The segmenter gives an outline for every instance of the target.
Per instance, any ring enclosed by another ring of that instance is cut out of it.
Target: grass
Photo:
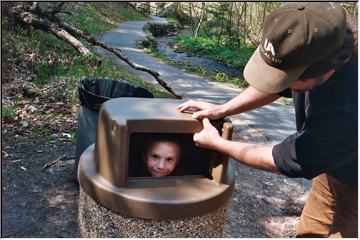
[[[183,27],[183,23],[178,19],[174,17],[168,17],[166,18],[169,24],[173,24],[174,25],[178,28],[182,28]]]
[[[229,77],[226,73],[222,73],[222,72],[220,73],[213,73],[209,75],[210,79],[218,82],[229,83],[234,85],[240,88],[241,89],[246,88],[248,85],[244,79],[242,78],[233,77]]]
[[[184,64],[186,65],[182,65],[184,66],[184,70],[204,76],[206,75],[206,71],[202,68],[201,67],[189,64]]]
[[[16,113],[15,112],[11,107],[7,106],[2,106],[1,108],[1,112],[2,118],[5,122],[10,121],[16,120],[15,119],[16,117]]]
[[[93,35],[97,35],[110,30],[118,25],[121,21],[142,20],[146,18],[142,15],[124,7],[121,3],[111,2],[81,2],[77,3],[70,3],[65,6],[70,10],[74,8],[76,9],[76,11],[72,11],[72,15],[62,14],[62,18],[68,21],[76,27],[84,31],[85,33]]]
[[[174,43],[178,45],[182,48],[189,52],[194,53],[198,55],[203,56],[226,63],[226,64],[235,68],[243,68],[252,55],[256,48],[250,45],[245,45],[238,48],[234,50],[217,44],[215,41],[205,36],[201,36],[201,35],[196,38],[189,34],[186,34],[178,36],[174,39]]]
[[[167,59],[165,54],[158,51],[157,50],[157,49],[151,47],[145,48],[140,45],[139,47],[142,48],[145,52],[158,59],[160,59],[166,61]],[[170,62],[171,61],[167,62],[170,63]]]
[[[277,101],[278,102],[283,103],[287,105],[293,105],[293,99],[291,98],[280,97]]]

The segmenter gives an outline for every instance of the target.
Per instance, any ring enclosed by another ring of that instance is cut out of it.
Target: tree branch
[[[18,8],[13,8],[12,10],[12,14],[17,21],[23,23],[33,26],[35,28],[41,29],[50,32],[60,39],[61,39],[67,42],[77,50],[82,56],[86,56],[90,54],[91,52],[77,39],[71,35],[66,31],[55,24],[44,19],[39,18],[30,12],[25,11],[17,9]]]
[[[55,14],[62,11],[61,10],[62,6],[67,2],[60,2],[53,10],[52,9],[50,13]]]
[[[176,97],[176,98],[181,99],[182,97],[174,92],[170,86],[163,80],[160,78],[160,74],[159,73],[148,68],[144,66],[136,64],[130,61],[127,57],[122,54],[120,49],[116,48],[108,47],[108,46],[92,37],[87,36],[84,32],[73,27],[66,23],[62,23],[59,25],[75,36],[80,37],[84,39],[88,42],[95,46],[99,46],[111,52],[124,61],[130,66],[135,69],[138,70],[146,72],[153,76],[157,81],[160,85]]]
[[[201,15],[200,19],[196,28],[194,38],[195,36],[195,40],[197,38],[199,29],[202,23],[204,17],[205,11],[205,2],[202,2]]]

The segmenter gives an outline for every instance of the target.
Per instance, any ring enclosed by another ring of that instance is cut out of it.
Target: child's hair
[[[153,134],[150,136],[146,136],[145,139],[145,146],[143,149],[143,154],[145,154],[148,152],[151,145],[152,144],[156,142],[168,142],[173,143],[177,145],[179,150],[179,158],[177,159],[180,159],[182,154],[182,146],[181,142],[179,138],[180,137],[175,134],[163,133],[156,133],[158,134]]]

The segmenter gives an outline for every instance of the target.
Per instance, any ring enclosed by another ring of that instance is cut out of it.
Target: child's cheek
[[[156,165],[157,163],[157,161],[151,158],[150,159],[148,162],[148,165],[152,167]]]

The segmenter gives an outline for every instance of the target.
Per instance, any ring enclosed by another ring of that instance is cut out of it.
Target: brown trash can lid
[[[233,191],[234,185],[234,172],[231,164],[226,157],[220,155],[215,167],[221,171],[221,182],[215,177],[211,180],[202,176],[193,175],[158,178],[145,177],[141,178],[127,178],[127,167],[120,170],[116,169],[113,171],[114,166],[127,166],[127,163],[122,165],[117,165],[117,161],[125,161],[129,159],[113,159],[112,156],[127,156],[127,154],[117,155],[109,152],[105,154],[109,159],[102,159],[101,155],[96,154],[97,148],[94,144],[87,148],[81,156],[78,169],[78,179],[84,191],[97,202],[103,206],[121,214],[142,218],[159,219],[173,219],[195,217],[215,210],[227,203]],[[102,119],[108,120],[115,123],[118,128],[124,132],[118,136],[130,136],[131,131],[138,132],[174,132],[193,133],[202,129],[201,122],[192,118],[190,114],[177,112],[177,106],[184,100],[163,99],[119,98],[104,103],[100,111],[99,122],[100,127]],[[122,149],[122,145],[111,147],[109,151],[128,151],[128,149]],[[117,176],[113,176],[120,173],[125,181],[117,186]],[[99,171],[98,165],[104,163],[108,166],[106,172]],[[97,136],[105,138],[109,136],[98,132]],[[111,142],[118,139],[116,134],[110,134],[113,138]],[[231,138],[231,132],[224,132],[227,137]],[[228,125],[222,129],[228,131]],[[100,144],[98,138],[96,144]],[[107,131],[107,127],[102,129]]]

